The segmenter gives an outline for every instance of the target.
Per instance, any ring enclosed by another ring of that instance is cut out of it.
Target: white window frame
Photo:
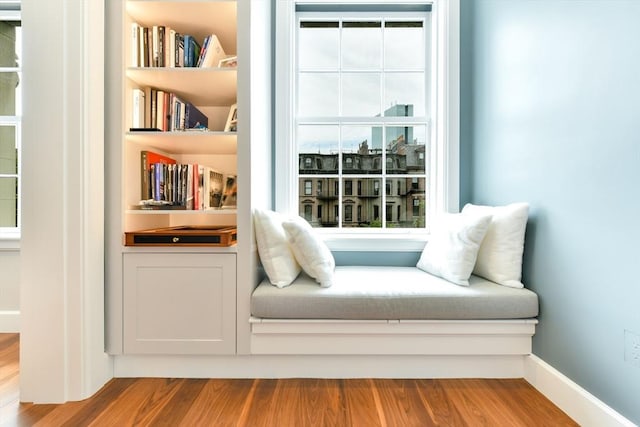
[[[0,227],[0,250],[7,249],[19,249],[20,234],[21,202],[21,194],[20,190],[21,184],[21,132],[22,112],[17,110],[17,116],[0,116],[0,125],[5,126],[15,126],[16,132],[16,141],[18,153],[18,163],[16,176],[18,181],[17,208],[17,227]],[[0,19],[4,21],[21,21],[20,1],[7,1],[0,3]],[[1,67],[2,72],[15,72],[22,73],[21,67]]]
[[[331,4],[355,4],[359,5],[402,4],[414,5],[431,4],[432,24],[435,41],[432,53],[435,75],[435,86],[432,90],[432,113],[431,122],[434,129],[431,141],[432,164],[437,166],[431,178],[430,194],[431,208],[427,215],[432,216],[442,212],[457,212],[459,208],[459,0],[405,0],[401,2],[354,0],[334,0]],[[275,130],[276,134],[275,155],[277,165],[275,177],[275,209],[288,215],[297,215],[297,168],[298,163],[296,147],[290,142],[294,140],[294,91],[291,82],[295,81],[294,61],[296,28],[296,5],[317,5],[326,4],[325,0],[277,0],[276,5],[276,53],[275,94]],[[356,233],[343,229],[318,229],[332,251],[420,251],[428,239],[428,233],[414,229],[396,230],[392,233],[377,231]]]

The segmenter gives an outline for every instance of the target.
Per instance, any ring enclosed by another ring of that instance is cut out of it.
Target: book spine
[[[159,26],[158,29],[158,66],[161,67],[165,67],[165,27],[163,26]]]
[[[203,59],[207,51],[207,50],[211,36],[207,36],[204,40],[201,48],[199,54],[196,66],[201,68]]]
[[[151,29],[152,34],[151,45],[151,62],[150,66],[154,67],[158,67],[159,47],[159,27],[155,24]]]
[[[176,36],[176,66],[179,67],[184,67],[184,35],[177,33]]]
[[[141,151],[141,188],[140,199],[145,200],[149,199],[149,170],[147,164],[147,151]]]
[[[131,67],[139,67],[140,65],[139,61],[140,57],[139,52],[139,36],[140,28],[139,24],[135,23],[131,23]]]
[[[176,31],[170,28],[169,29],[169,36],[167,44],[166,51],[168,54],[167,65],[170,67],[176,67]]]
[[[193,45],[191,44],[192,36],[188,35],[184,35],[184,67],[190,67],[191,57],[191,51]]]
[[[145,95],[143,90],[137,88],[132,90],[132,100],[133,104],[132,113],[132,121],[131,128],[144,128],[144,118],[145,112],[144,108],[145,104]]]
[[[141,46],[141,67],[149,67],[150,62],[149,59],[149,52],[150,46],[149,41],[150,33],[149,28],[145,27],[141,27],[141,41],[140,39]]]
[[[156,119],[154,127],[159,130],[163,130],[164,116],[164,94],[165,92],[161,90],[157,90],[156,95]]]
[[[193,164],[193,188],[194,186],[193,192],[194,196],[193,205],[193,209],[195,210],[199,210],[200,208],[200,201],[199,188],[200,190],[199,184],[200,180],[199,175],[199,167],[197,164]]]

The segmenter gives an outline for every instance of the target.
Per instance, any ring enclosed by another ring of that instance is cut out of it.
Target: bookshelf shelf
[[[236,102],[237,84],[237,68],[174,68],[164,67],[160,68],[146,67],[129,67],[126,76],[139,87],[151,86],[160,88],[175,93],[180,96],[199,106],[229,106]]]
[[[235,132],[230,132],[210,131],[206,132],[194,131],[179,131],[175,132],[126,132],[126,141],[129,143],[149,147],[157,150],[175,154],[192,154],[203,155],[207,154],[211,155],[220,154],[235,154],[237,150],[237,136]]]
[[[199,215],[236,215],[238,210],[234,209],[218,209],[196,210],[147,210],[129,209],[124,212],[132,215],[176,215],[180,216]]]

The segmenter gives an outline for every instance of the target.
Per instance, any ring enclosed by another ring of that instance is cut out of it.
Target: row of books
[[[135,88],[132,92],[133,98],[132,119],[131,130],[147,130],[170,131],[193,129],[208,129],[208,117],[190,102],[185,101],[177,96],[173,93],[158,89],[147,87],[143,89]]]
[[[237,200],[237,180],[235,175],[225,175],[209,167],[196,164],[181,164],[171,157],[151,151],[141,151],[141,201],[136,209],[182,209],[191,210],[224,209],[236,208]]]
[[[144,27],[136,23],[132,23],[131,32],[131,62],[133,67],[213,67],[220,66],[220,62],[228,59],[218,38],[214,33],[208,36],[201,42],[192,35],[188,34],[182,34],[167,26],[159,25]]]

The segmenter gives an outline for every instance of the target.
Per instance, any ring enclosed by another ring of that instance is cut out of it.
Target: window
[[[310,180],[305,180],[304,185],[304,194],[305,196],[312,195],[312,181]]]
[[[20,86],[21,74],[21,52],[22,38],[19,2],[9,2],[0,4],[0,239],[19,239],[20,221],[20,157],[21,135],[21,90]]]
[[[276,158],[285,166],[276,173],[276,209],[287,212],[300,211],[303,205],[294,188],[310,177],[299,167],[301,158],[311,155],[323,159],[322,168],[312,172],[334,181],[336,187],[335,198],[313,201],[334,209],[337,217],[333,223],[334,232],[353,233],[353,224],[346,225],[347,202],[358,205],[358,224],[364,233],[397,233],[403,229],[416,229],[428,232],[428,219],[439,211],[458,210],[458,204],[458,18],[459,0],[410,1],[389,3],[353,1],[294,0],[276,3]],[[353,195],[352,181],[345,176],[357,179],[357,197]],[[421,205],[417,212],[413,205],[416,198]],[[394,222],[387,225],[387,219],[396,217]]]

